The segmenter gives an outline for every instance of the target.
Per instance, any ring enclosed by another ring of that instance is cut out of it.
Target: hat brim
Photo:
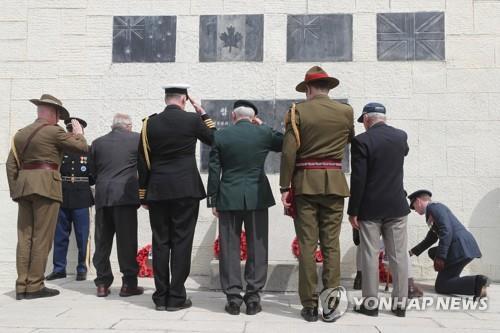
[[[62,106],[57,104],[50,101],[41,100],[37,99],[31,99],[30,102],[37,106],[42,105],[47,105],[55,107],[59,112],[60,114],[59,118],[64,121],[70,118],[70,115],[67,109]]]
[[[306,87],[308,83],[320,81],[325,81],[329,83],[328,89],[332,89],[338,86],[339,84],[339,80],[333,77],[327,77],[325,78],[320,78],[307,81],[303,81],[296,86],[296,91],[299,92],[305,93],[306,91]]]
[[[362,113],[361,115],[357,120],[358,123],[363,123],[364,119],[364,115],[367,113]]]
[[[86,128],[87,126],[87,122],[80,118],[74,117],[70,117],[64,121],[65,123],[65,125],[67,125],[71,123],[71,120],[75,119],[76,120],[80,123],[83,128]]]

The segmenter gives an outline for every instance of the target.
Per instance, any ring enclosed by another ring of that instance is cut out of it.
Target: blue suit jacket
[[[445,260],[446,265],[451,265],[469,259],[478,258],[482,255],[476,242],[473,236],[459,221],[449,208],[443,204],[439,203],[431,203],[427,206],[426,219],[432,218],[434,222],[425,239],[412,249],[412,253],[418,256],[432,245],[439,239],[439,242],[436,253],[436,257],[441,258]]]

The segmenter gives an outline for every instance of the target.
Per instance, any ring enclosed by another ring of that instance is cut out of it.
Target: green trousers
[[[36,292],[44,287],[44,277],[48,256],[53,243],[60,202],[34,194],[29,196],[23,197],[18,200],[18,223],[17,227],[18,235],[18,239],[16,255],[16,264],[18,277],[16,281],[16,293],[32,292]]]
[[[332,195],[299,195],[295,197],[297,213],[294,222],[296,233],[300,247],[299,268],[299,294],[301,302],[304,307],[318,307],[318,302],[317,283],[318,279],[317,272],[317,268],[314,256],[319,240],[323,256],[323,267],[322,280],[324,288],[334,288],[340,286],[340,251],[339,236],[343,214],[344,202],[344,198]]]

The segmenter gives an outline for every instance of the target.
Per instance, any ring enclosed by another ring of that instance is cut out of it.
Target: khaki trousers
[[[31,195],[18,199],[18,239],[16,255],[16,265],[18,277],[16,281],[16,293],[31,292],[36,292],[44,287],[44,277],[48,256],[53,242],[60,203],[57,201],[37,195]]]
[[[340,286],[340,253],[339,236],[343,214],[344,202],[344,198],[332,195],[299,195],[295,197],[297,212],[294,222],[296,233],[300,247],[299,266],[299,294],[301,302],[304,307],[318,307],[318,302],[317,283],[318,279],[317,274],[317,268],[314,256],[319,240],[323,255],[323,267],[322,280],[324,288],[334,288]]]

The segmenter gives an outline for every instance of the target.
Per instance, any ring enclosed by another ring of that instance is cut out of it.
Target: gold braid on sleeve
[[[149,117],[146,117],[143,122],[142,131],[142,140],[144,155],[148,170],[151,170],[151,165],[149,155],[150,148],[147,135],[147,124]]]

